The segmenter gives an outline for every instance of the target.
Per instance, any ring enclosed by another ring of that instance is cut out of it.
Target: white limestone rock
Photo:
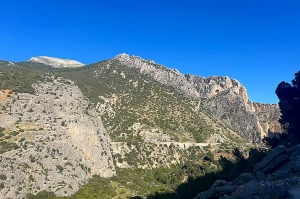
[[[15,131],[19,133],[6,140],[9,143],[15,143],[18,147],[6,152],[0,154],[0,174],[5,175],[7,179],[3,180],[4,188],[0,190],[0,198],[13,198],[20,199],[25,197],[27,193],[31,193],[35,194],[41,191],[45,190],[53,192],[59,196],[67,196],[73,194],[78,190],[80,185],[84,184],[94,175],[98,175],[102,177],[110,177],[116,174],[111,151],[110,139],[101,121],[100,114],[95,108],[91,107],[88,101],[83,95],[77,86],[72,81],[60,78],[54,78],[50,77],[46,82],[39,82],[32,85],[35,90],[35,94],[19,93],[6,95],[8,99],[0,97],[0,107],[6,107],[1,109],[0,116],[0,127],[6,129],[6,135],[10,131]]]
[[[40,63],[42,64],[49,65],[55,68],[76,68],[84,66],[84,64],[74,60],[64,59],[51,57],[45,56],[36,56],[38,57],[33,57],[29,60],[27,61],[32,62]]]

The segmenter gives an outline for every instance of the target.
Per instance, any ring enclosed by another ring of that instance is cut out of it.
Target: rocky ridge
[[[115,171],[110,144],[110,139],[102,124],[100,116],[96,109],[91,108],[88,102],[79,89],[72,81],[59,78],[49,77],[46,81],[33,84],[34,94],[21,93],[15,94],[10,91],[2,92],[0,99],[1,112],[0,115],[0,126],[3,127],[1,135],[0,173],[1,175],[0,183],[1,189],[0,194],[0,198],[24,198],[27,193],[36,193],[45,190],[54,192],[57,196],[64,196],[69,195],[78,190],[79,186],[87,182],[87,180],[96,174],[103,177],[110,177],[114,175]]]
[[[279,146],[271,151],[263,160],[258,163],[254,169],[253,173],[244,173],[231,182],[229,182],[222,180],[217,180],[209,190],[199,194],[195,199],[208,199],[217,198],[224,199],[263,198],[268,199],[299,198],[300,192],[300,144],[290,149],[287,149],[283,146]]]
[[[142,74],[146,74],[150,76],[160,83],[171,86],[187,97],[198,101],[204,109],[208,113],[213,117],[217,119],[231,129],[243,135],[253,142],[259,142],[263,136],[267,135],[269,131],[280,131],[280,126],[278,122],[280,115],[280,113],[278,105],[266,105],[258,103],[254,103],[249,100],[246,89],[239,81],[230,78],[226,76],[220,77],[213,76],[208,78],[188,74],[186,75],[181,74],[178,70],[173,70],[149,60],[145,60],[136,56],[131,56],[123,53],[123,54],[118,55],[112,60],[118,60],[122,65],[138,69]]]
[[[141,58],[137,56],[131,56],[127,54],[123,53],[113,58],[114,60],[118,60],[121,64],[125,66],[134,68],[139,69],[140,73],[149,75],[157,81],[163,84],[171,85],[186,96],[192,98],[197,98],[200,96],[198,92],[196,90],[190,83],[186,81],[185,76],[177,71],[176,69],[172,70],[162,65],[158,64],[151,60],[146,60]]]
[[[27,61],[29,62],[40,63],[42,64],[51,66],[55,68],[75,68],[84,66],[85,65],[79,62],[74,60],[64,59],[57,58],[45,56],[38,56],[37,57],[33,57]]]

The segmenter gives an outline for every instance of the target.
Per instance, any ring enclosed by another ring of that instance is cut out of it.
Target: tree
[[[287,135],[288,143],[292,145],[294,145],[300,143],[300,88],[300,71],[295,74],[295,77],[293,81],[292,79],[292,84],[285,82],[281,82],[278,86],[276,90],[276,93],[279,99],[279,106],[281,110],[282,115],[279,121],[281,124],[283,129],[283,133]],[[283,138],[283,136],[280,137]]]

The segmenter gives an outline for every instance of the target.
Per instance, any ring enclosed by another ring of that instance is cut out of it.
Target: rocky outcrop
[[[178,70],[173,70],[169,69],[162,65],[158,64],[151,60],[145,60],[137,56],[131,56],[124,53],[119,55],[118,55],[113,59],[118,61],[123,65],[129,67],[138,69],[142,74],[146,74],[149,75],[160,83],[172,86],[187,97],[196,99],[200,97],[199,93],[196,90],[193,85],[186,81],[186,79],[184,75],[178,72]]]
[[[138,69],[143,74],[147,74],[159,82],[172,87],[187,97],[201,102],[202,108],[213,117],[219,120],[226,126],[242,135],[252,142],[258,142],[270,132],[281,132],[280,125],[278,121],[280,117],[280,113],[278,105],[272,105],[256,103],[251,102],[248,97],[246,88],[238,81],[225,76],[219,77],[214,76],[207,78],[199,76],[187,75],[183,75],[177,70],[173,70],[149,60],[145,60],[139,57],[125,54],[121,54],[112,59],[118,61],[125,66]]]
[[[280,125],[278,121],[281,115],[278,105],[274,104],[273,105],[256,103],[251,102],[248,97],[246,88],[238,81],[230,78],[226,76],[222,77],[217,77],[213,76],[208,78],[190,75],[186,75],[187,80],[194,85],[198,92],[200,93],[203,107],[210,113],[231,129],[238,132],[243,135],[251,141],[258,142],[271,131],[272,132],[281,132]]]
[[[280,146],[274,149],[260,162],[256,166],[252,174],[250,173],[246,173],[242,174],[232,182],[228,182],[219,180],[215,182],[213,186],[207,191],[200,193],[195,199],[221,198],[223,199],[264,198],[268,199],[295,198],[299,198],[300,190],[300,176],[299,178],[300,170],[300,145],[298,145],[288,150],[284,147]]]
[[[259,121],[263,129],[264,135],[265,136],[269,135],[269,133],[278,133],[282,132],[282,129],[280,124],[278,121],[281,115],[281,113],[278,104],[267,104],[257,103],[253,103],[253,108],[255,115],[257,115]]]
[[[1,135],[0,150],[1,148],[0,161],[0,198],[24,198],[27,193],[36,193],[45,190],[53,192],[59,196],[64,196],[72,194],[78,190],[79,186],[87,182],[87,180],[96,174],[105,177],[110,177],[115,174],[115,170],[112,157],[109,137],[101,122],[100,114],[94,109],[90,105],[77,86],[71,81],[60,78],[54,78],[50,77],[46,82],[40,82],[33,85],[35,91],[34,95],[24,93],[10,94],[10,100],[5,99],[0,102],[2,112],[0,115],[0,127],[5,129]],[[6,92],[2,92],[4,96]]]
[[[27,61],[31,62],[40,63],[42,64],[51,66],[55,68],[75,68],[84,66],[85,65],[79,62],[74,60],[64,59],[57,58],[45,56],[39,56],[37,57],[33,57],[29,60]]]

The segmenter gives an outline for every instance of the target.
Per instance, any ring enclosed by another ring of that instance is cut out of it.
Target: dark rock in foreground
[[[261,198],[268,199],[296,198],[300,198],[300,145],[298,145],[288,150],[283,146],[279,146],[271,151],[263,160],[256,165],[253,174],[249,173],[243,173],[232,182],[228,182],[220,180],[217,180],[212,187],[208,190],[199,194],[195,199],[212,199],[216,198],[229,199],[257,199]]]

